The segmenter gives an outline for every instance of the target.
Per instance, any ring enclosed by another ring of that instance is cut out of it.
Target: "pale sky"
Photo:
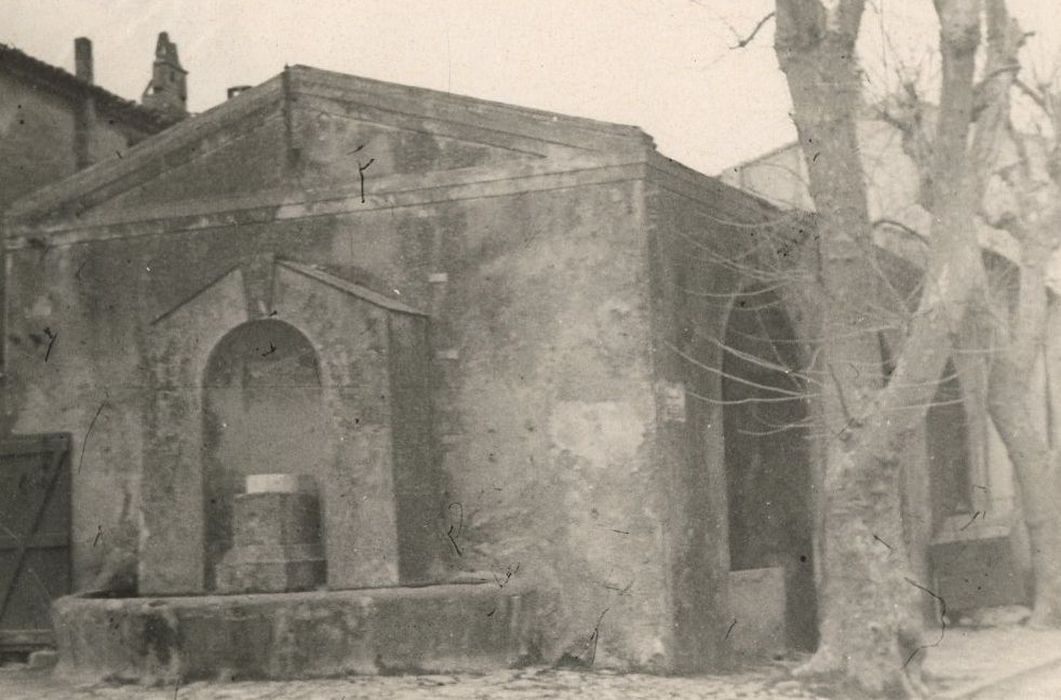
[[[40,59],[73,71],[73,38],[86,35],[93,40],[96,83],[124,97],[137,100],[148,80],[157,32],[168,31],[189,74],[189,108],[200,112],[224,100],[227,86],[262,83],[288,64],[300,64],[607,121],[638,125],[652,135],[662,153],[710,174],[793,140],[787,89],[773,52],[773,22],[768,22],[750,46],[736,50],[730,48],[773,8],[773,0],[369,0],[0,0],[0,40]],[[931,72],[938,65],[929,48],[937,32],[930,0],[869,0],[862,53],[872,91],[901,64]],[[1042,67],[1053,65],[1061,22],[1055,0],[1010,0],[1011,7],[1026,28],[1039,30],[1033,57]],[[881,28],[891,37],[886,44],[879,39]]]

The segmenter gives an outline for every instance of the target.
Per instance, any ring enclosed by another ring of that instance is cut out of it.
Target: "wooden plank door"
[[[66,433],[10,437],[0,440],[0,650],[26,650],[54,643],[50,614],[51,600],[70,592],[72,583],[70,550],[71,528],[71,510],[70,437]]]

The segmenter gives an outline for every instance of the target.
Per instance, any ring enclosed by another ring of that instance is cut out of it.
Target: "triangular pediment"
[[[114,157],[22,199],[9,210],[8,219],[21,225],[76,220],[83,223],[105,222],[118,212],[159,207],[160,215],[180,215],[179,203],[270,192],[280,193],[342,186],[383,177],[480,168],[501,168],[546,160],[559,163],[571,159],[646,151],[652,141],[637,129],[297,66],[205,113],[186,120]]]

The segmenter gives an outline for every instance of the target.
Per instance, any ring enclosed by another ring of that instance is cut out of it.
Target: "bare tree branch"
[[[770,19],[774,18],[776,13],[772,11],[759,20],[749,35],[742,39],[738,35],[738,43],[730,48],[734,50],[741,49],[745,47],[752,42],[757,34]]]
[[[1024,81],[1019,78],[1015,78],[1014,84],[1021,92],[1029,98],[1039,107],[1045,112],[1050,108],[1043,94],[1030,86]]]

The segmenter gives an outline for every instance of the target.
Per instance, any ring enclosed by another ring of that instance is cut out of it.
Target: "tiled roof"
[[[175,120],[148,109],[135,102],[127,100],[96,85],[84,81],[63,69],[35,58],[16,48],[0,43],[0,71],[23,77],[69,98],[87,96],[94,97],[97,111],[115,117],[130,125],[153,134],[171,125]]]

